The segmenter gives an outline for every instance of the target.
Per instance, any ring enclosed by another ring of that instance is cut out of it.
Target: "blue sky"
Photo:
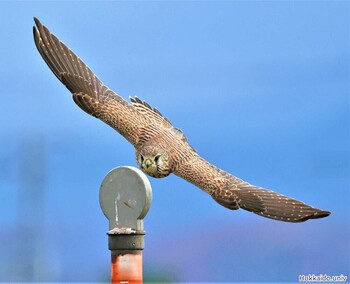
[[[251,183],[268,188],[332,212],[330,217],[299,224],[277,222],[242,211],[228,211],[194,186],[174,176],[159,180],[150,178],[153,190],[153,202],[145,220],[146,244],[144,255],[144,278],[161,278],[173,281],[214,281],[297,282],[299,274],[349,275],[349,66],[349,3],[345,1],[312,1],[134,2],[77,2],[0,2],[1,25],[0,68],[2,115],[0,122],[0,281],[103,281],[109,278],[109,254],[106,234],[108,224],[99,207],[97,190],[108,170],[121,165],[136,166],[134,149],[124,138],[100,121],[85,114],[74,103],[69,92],[53,75],[36,50],[32,36],[34,15],[86,62],[104,83],[123,97],[137,96],[158,109],[177,127],[183,130],[192,146],[206,159],[223,169]]]

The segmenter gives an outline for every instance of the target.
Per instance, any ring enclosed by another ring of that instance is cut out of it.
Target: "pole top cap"
[[[130,229],[128,230],[143,231],[143,220],[149,210],[152,198],[152,192],[150,182],[144,173],[140,170],[134,167],[126,166],[122,166],[114,169],[109,172],[104,179],[101,185],[99,195],[100,205],[103,212],[109,221],[109,230],[119,231],[118,229],[123,230]]]

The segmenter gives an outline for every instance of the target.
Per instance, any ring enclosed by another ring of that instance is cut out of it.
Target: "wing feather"
[[[55,75],[68,89],[72,93],[75,103],[87,113],[100,119],[114,128],[135,146],[138,140],[138,134],[141,128],[151,123],[150,121],[135,108],[118,95],[112,91],[100,81],[90,68],[63,43],[34,17],[36,27],[33,27],[34,40],[37,48],[44,60]]]
[[[139,112],[150,120],[154,125],[158,125],[164,128],[169,129],[170,129],[175,136],[180,140],[184,142],[188,142],[186,137],[180,129],[174,127],[169,120],[160,113],[156,108],[152,108],[147,102],[141,100],[137,97],[135,96],[134,98],[130,97],[130,100],[132,104],[137,110]]]
[[[315,208],[295,199],[283,195],[263,188],[252,185],[214,166],[195,153],[191,159],[187,160],[179,166],[177,168],[174,173],[192,183],[205,191],[211,195],[213,199],[223,206],[229,209],[234,210],[241,208],[259,215],[276,220],[291,222],[302,222],[307,220],[325,217],[331,214],[330,212]]]

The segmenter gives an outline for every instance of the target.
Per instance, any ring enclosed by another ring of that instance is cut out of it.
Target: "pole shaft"
[[[143,284],[142,269],[142,253],[132,254],[114,254],[112,250],[111,261],[111,283],[114,284],[118,283],[125,284]]]

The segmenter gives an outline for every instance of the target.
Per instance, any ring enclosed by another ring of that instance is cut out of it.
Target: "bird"
[[[129,97],[130,103],[125,100],[106,86],[78,56],[44,26],[38,19],[34,18],[33,34],[35,44],[41,56],[54,74],[72,94],[73,100],[82,110],[106,123],[118,132],[135,147],[137,164],[144,173],[155,178],[164,178],[172,173],[198,187],[208,194],[220,205],[231,210],[243,209],[264,217],[275,220],[295,223],[329,216],[331,212],[315,208],[300,201],[261,187],[252,185],[217,167],[201,157],[189,143],[186,136],[155,108],[151,107],[148,103],[136,97]]]

